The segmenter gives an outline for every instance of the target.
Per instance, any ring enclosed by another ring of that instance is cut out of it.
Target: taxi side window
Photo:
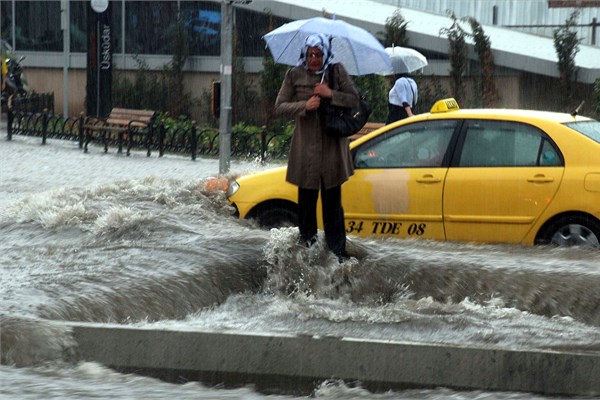
[[[457,124],[456,120],[448,121],[428,121],[402,126],[379,136],[364,144],[356,150],[354,158],[355,169],[382,168],[441,167],[454,131]]]
[[[558,153],[548,140],[545,140],[542,147],[539,164],[541,166],[562,166],[562,161]]]
[[[561,162],[557,152],[547,138],[539,129],[526,124],[504,121],[486,121],[468,120],[460,160],[458,165],[464,167],[514,167],[548,165],[560,165]]]

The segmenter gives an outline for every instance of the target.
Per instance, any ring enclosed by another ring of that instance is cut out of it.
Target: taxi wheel
[[[274,228],[289,227],[297,226],[297,215],[296,211],[289,207],[282,205],[264,205],[252,213],[252,214],[249,218],[255,219],[261,227],[268,229]]]
[[[600,248],[600,223],[591,217],[579,215],[568,215],[559,218],[548,225],[540,236],[539,244],[550,244],[558,246],[590,246]]]

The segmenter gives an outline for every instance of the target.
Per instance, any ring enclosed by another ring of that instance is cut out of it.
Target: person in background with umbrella
[[[395,74],[395,82],[388,95],[388,116],[386,122],[386,124],[413,116],[413,109],[417,102],[418,98],[418,88],[414,79],[407,73]]]
[[[353,166],[349,150],[348,138],[338,138],[327,135],[321,119],[319,109],[322,99],[329,99],[333,105],[345,107],[354,107],[358,104],[359,96],[349,75],[341,63],[332,63],[335,57],[330,48],[330,37],[323,34],[311,34],[306,38],[303,49],[299,50],[300,59],[297,66],[288,70],[280,88],[275,105],[277,114],[295,119],[295,126],[289,156],[286,180],[298,187],[298,223],[301,242],[309,247],[317,241],[317,201],[320,190],[321,194],[322,213],[326,242],[330,250],[337,256],[340,263],[346,259],[346,239],[344,215],[341,196],[341,186],[353,173]],[[333,70],[335,81],[334,89],[329,87],[329,75]]]
[[[386,124],[409,117],[414,115],[414,108],[418,100],[418,88],[416,83],[409,73],[423,68],[428,65],[426,57],[417,51],[411,48],[395,46],[385,48],[385,52],[389,55],[391,62],[391,73],[395,74],[395,82],[388,95],[388,116]]]

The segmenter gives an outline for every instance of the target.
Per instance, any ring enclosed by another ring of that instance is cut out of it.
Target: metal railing
[[[7,140],[11,140],[14,135],[20,135],[42,137],[42,144],[46,144],[48,138],[66,140],[77,142],[82,150],[86,136],[86,117],[82,115],[75,117],[67,117],[54,113],[54,94],[33,94],[26,97],[22,97],[7,110]],[[153,128],[153,134],[146,138],[134,136],[133,148],[146,148],[158,152],[160,158],[166,153],[183,154],[189,154],[194,161],[198,155],[214,157],[219,155],[219,133],[217,129],[205,127],[201,128],[192,123],[192,127],[167,129],[164,124],[155,124]],[[291,137],[282,134],[270,133],[264,128],[257,134],[256,129],[238,130],[232,133],[231,150],[231,156],[248,159],[256,159],[264,162],[268,159],[282,159],[288,156]],[[119,135],[108,134],[105,139],[109,147],[119,146]]]

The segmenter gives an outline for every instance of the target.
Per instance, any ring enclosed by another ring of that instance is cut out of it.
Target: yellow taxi
[[[454,98],[437,101],[429,112],[387,125],[350,143],[355,173],[341,188],[347,234],[365,237],[417,238],[456,241],[523,244],[588,245],[600,247],[600,121],[574,114],[524,110],[494,109],[460,109]],[[241,218],[252,218],[265,227],[288,226],[296,224],[297,187],[286,183],[285,167],[236,178],[228,183],[227,196]]]

